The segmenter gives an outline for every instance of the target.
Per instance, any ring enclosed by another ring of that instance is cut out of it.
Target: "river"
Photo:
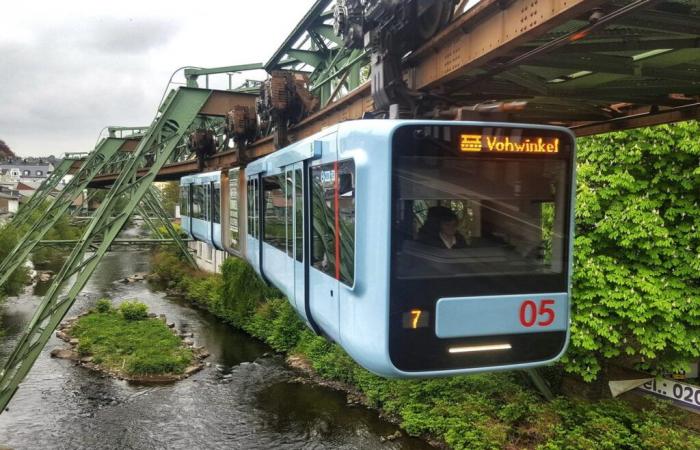
[[[18,449],[60,448],[73,449],[237,448],[244,449],[430,449],[423,441],[402,435],[399,439],[383,442],[382,437],[395,434],[397,427],[380,419],[375,411],[346,404],[345,395],[326,388],[295,381],[297,375],[285,366],[283,358],[261,343],[223,323],[205,311],[194,309],[182,301],[155,290],[145,282],[122,284],[118,280],[135,273],[149,271],[149,251],[111,252],[105,257],[68,315],[73,316],[93,306],[97,299],[107,296],[117,302],[135,298],[147,304],[152,312],[165,314],[181,330],[194,332],[196,345],[203,345],[210,351],[209,366],[189,379],[171,384],[146,386],[132,384],[93,373],[68,361],[49,358],[50,350],[65,344],[53,336],[6,411],[0,417],[0,445]],[[19,297],[9,299],[0,309],[0,320],[5,333],[0,346],[0,359],[4,360],[40,300],[45,286],[30,287]]]

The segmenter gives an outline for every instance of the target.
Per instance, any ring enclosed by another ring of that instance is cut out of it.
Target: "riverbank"
[[[208,310],[220,318],[262,340],[279,352],[302,360],[321,379],[334,382],[337,387],[361,394],[361,402],[380,411],[387,417],[392,418],[408,433],[457,449],[531,448],[548,449],[612,449],[625,448],[644,449],[667,448],[692,450],[700,447],[700,435],[680,425],[684,414],[661,402],[650,402],[646,409],[639,411],[618,400],[591,401],[561,396],[551,402],[544,402],[520,372],[505,372],[424,380],[389,380],[378,377],[359,367],[337,346],[313,334],[303,325],[285,299],[274,289],[267,287],[246,263],[231,257],[224,263],[222,275],[207,274],[190,270],[174,255],[162,253],[154,257],[153,272],[169,289],[179,292],[189,301]],[[555,367],[545,371],[556,392],[561,374]]]
[[[103,299],[98,301],[95,308],[76,317],[64,320],[56,333],[57,337],[70,345],[70,348],[56,348],[51,353],[52,357],[71,360],[88,369],[120,379],[135,382],[170,382],[184,379],[204,368],[203,360],[209,354],[201,347],[194,348],[191,336],[178,333],[173,324],[167,324],[164,316],[158,317],[154,313],[149,314],[146,304],[134,301],[123,302],[118,309],[113,308],[109,300]]]

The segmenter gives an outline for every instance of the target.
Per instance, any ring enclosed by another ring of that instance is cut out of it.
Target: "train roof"
[[[216,182],[220,181],[221,175],[219,171],[214,171],[210,172],[191,175],[180,178],[180,185],[199,184],[207,183],[212,182]]]
[[[272,153],[249,163],[246,167],[246,174],[251,175],[268,171],[273,168],[280,167],[314,157],[315,153],[319,152],[316,156],[320,156],[320,150],[314,143],[320,138],[334,132],[341,134],[354,133],[380,134],[391,135],[396,128],[403,125],[417,125],[421,124],[437,126],[446,125],[466,125],[487,127],[519,127],[546,130],[555,130],[569,134],[575,139],[570,129],[564,127],[549,125],[503,122],[471,121],[437,120],[423,119],[368,119],[364,120],[351,120],[339,123]]]

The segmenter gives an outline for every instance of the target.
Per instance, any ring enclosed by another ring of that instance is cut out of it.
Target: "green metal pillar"
[[[41,220],[35,222],[0,264],[0,287],[4,284],[19,266],[23,264],[35,246],[66,212],[75,199],[82,193],[90,181],[117,152],[125,140],[114,138],[108,138],[101,141],[92,153],[91,152],[71,181],[59,193],[48,209],[42,213]]]
[[[106,198],[98,209],[61,270],[56,276],[24,333],[0,373],[0,411],[4,410],[7,405],[55,329],[72,305],[76,297],[83,288],[106,252],[148,190],[175,147],[183,137],[210,95],[212,91],[181,87],[161,108],[162,113],[157,117],[131,158],[125,164]],[[145,175],[140,176],[137,171],[148,155],[153,161]],[[65,294],[61,294],[63,286],[75,275],[75,281]],[[123,196],[128,198],[127,205],[117,210],[117,200]]]

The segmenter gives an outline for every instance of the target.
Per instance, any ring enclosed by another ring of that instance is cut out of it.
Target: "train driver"
[[[426,221],[419,231],[418,241],[424,244],[436,247],[448,249],[458,249],[466,247],[466,240],[458,231],[458,217],[451,209],[443,206],[433,206],[428,209]]]

